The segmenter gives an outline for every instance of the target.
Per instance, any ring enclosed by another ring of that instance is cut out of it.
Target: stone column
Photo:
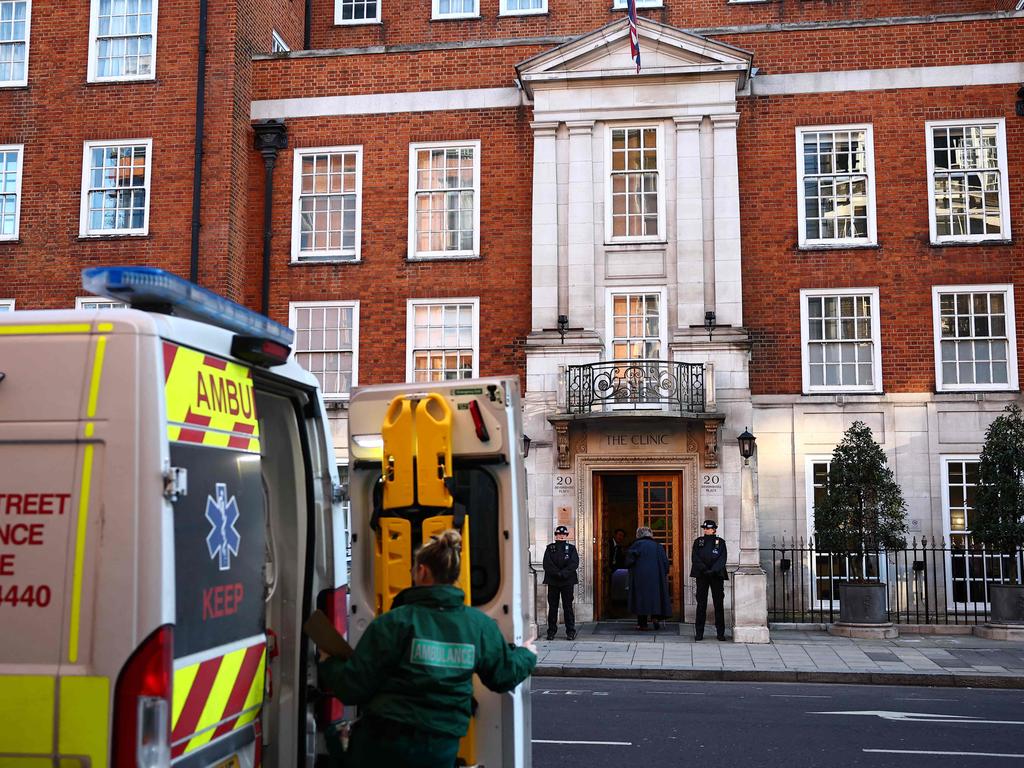
[[[556,132],[558,124],[553,122],[533,122],[534,137],[532,224],[532,330],[554,329],[557,325],[558,305],[558,226]]]
[[[714,155],[714,247],[716,320],[718,324],[730,324],[737,327],[742,326],[740,215],[737,146],[737,129],[739,114],[712,115]]]
[[[758,520],[756,502],[753,489],[752,468],[745,462],[741,467],[740,550],[738,568],[732,575],[734,627],[733,632],[734,642],[751,643],[770,643],[767,621],[766,575],[760,564]]]
[[[569,327],[591,330],[595,329],[595,270],[593,152],[593,121],[574,121],[566,123],[569,133],[568,212],[567,221],[568,307]]]
[[[700,135],[702,116],[684,116],[675,118],[676,143],[676,234],[677,314],[676,325],[681,328],[702,323],[704,314],[703,243],[704,238]]]

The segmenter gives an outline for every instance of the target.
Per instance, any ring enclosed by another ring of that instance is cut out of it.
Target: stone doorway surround
[[[652,472],[681,472],[680,495],[683,544],[679,565],[682,569],[683,616],[685,621],[692,621],[695,607],[695,587],[688,575],[690,567],[689,546],[696,534],[698,522],[698,475],[700,471],[700,455],[696,450],[692,453],[678,453],[643,456],[632,454],[579,454],[575,456],[573,471],[577,492],[575,513],[577,540],[581,555],[575,612],[580,621],[593,621],[595,609],[596,569],[593,552],[597,531],[595,516],[594,481],[595,472],[621,472],[642,474]]]

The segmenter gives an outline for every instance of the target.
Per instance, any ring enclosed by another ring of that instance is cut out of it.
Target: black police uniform
[[[715,614],[716,633],[719,640],[725,640],[724,601],[724,582],[728,580],[726,566],[728,554],[725,541],[716,535],[703,535],[693,542],[691,576],[696,578],[697,604],[695,622],[695,640],[702,640],[706,619],[708,591],[711,591]]]
[[[573,605],[574,585],[578,583],[577,571],[579,564],[579,557],[576,547],[567,541],[550,543],[546,548],[543,559],[544,577],[543,583],[548,586],[548,614],[547,639],[553,639],[557,629],[558,607],[561,600],[564,616],[567,638],[573,640],[576,634]]]

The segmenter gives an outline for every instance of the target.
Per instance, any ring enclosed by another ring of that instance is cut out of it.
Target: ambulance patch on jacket
[[[434,667],[457,669],[473,669],[475,665],[475,646],[471,644],[450,643],[414,638],[412,643],[410,661],[415,664]]]

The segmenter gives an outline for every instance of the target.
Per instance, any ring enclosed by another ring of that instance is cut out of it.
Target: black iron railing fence
[[[586,413],[605,410],[657,408],[698,413],[703,412],[705,405],[704,365],[660,360],[636,359],[603,362],[567,367],[567,405],[569,413]]]
[[[772,540],[772,545],[761,549],[761,560],[766,572],[770,622],[799,623],[830,623],[838,620],[840,603],[838,585],[853,578],[886,583],[887,608],[890,621],[906,624],[978,624],[987,621],[989,609],[988,589],[992,584],[1020,583],[1024,572],[1024,549],[1008,552],[998,552],[978,546],[963,547],[955,541],[913,538],[906,548],[888,551],[876,549],[858,555],[817,550],[812,539]]]

